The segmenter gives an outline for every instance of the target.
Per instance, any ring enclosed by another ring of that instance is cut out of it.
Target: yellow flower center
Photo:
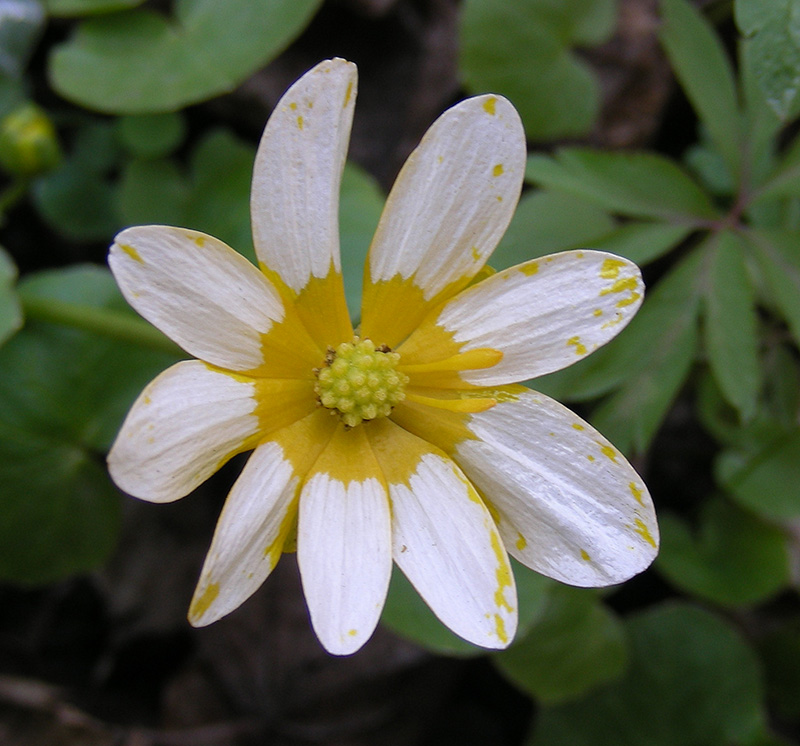
[[[354,427],[364,421],[390,415],[393,407],[405,398],[405,388],[409,377],[396,369],[400,356],[383,346],[377,348],[370,339],[362,340],[356,337],[349,343],[342,343],[335,349],[329,348],[324,367],[318,371],[315,391],[321,404],[339,416],[346,426]]]

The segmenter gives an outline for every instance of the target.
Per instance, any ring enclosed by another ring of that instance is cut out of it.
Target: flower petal
[[[190,622],[195,626],[206,626],[234,610],[255,592],[276,565],[296,522],[299,489],[303,478],[331,437],[334,424],[328,416],[317,410],[310,415],[288,427],[278,430],[256,448],[228,496],[217,526],[189,611]]]
[[[318,360],[321,354],[298,323],[292,323],[277,292],[257,268],[222,242],[208,235],[184,229],[164,226],[147,226],[127,229],[118,234],[110,250],[109,265],[126,300],[143,316],[195,357],[231,370],[246,371],[264,367],[265,341],[271,332],[290,336],[295,340],[294,349],[288,349],[285,344],[278,347],[278,365],[272,374],[286,375],[294,369],[280,364],[282,358],[294,363],[297,370],[310,368],[303,361]]]
[[[310,382],[261,379],[251,379],[212,368],[200,361],[184,361],[169,368],[148,385],[132,407],[108,456],[109,471],[116,484],[125,491],[139,498],[155,502],[169,502],[183,497],[204,481],[235,454],[253,447],[257,439],[271,430],[288,425],[314,409],[313,386]]]
[[[258,258],[270,278],[276,280],[284,294],[296,299],[299,314],[315,338],[334,345],[352,336],[344,295],[340,266],[338,224],[339,190],[349,139],[356,93],[357,73],[355,65],[339,58],[319,63],[290,87],[275,107],[262,136],[255,162],[251,196],[251,208],[254,242]]]
[[[361,335],[394,347],[414,328],[432,306],[464,287],[486,262],[508,226],[518,200],[524,175],[526,151],[524,131],[518,115],[508,100],[494,95],[470,98],[445,112],[432,126],[404,166],[391,191],[373,241],[366,270]]]
[[[495,510],[499,528],[510,553],[526,565],[543,574],[574,586],[597,587],[621,582],[644,570],[654,560],[658,545],[658,529],[652,501],[640,477],[622,455],[590,425],[556,401],[517,385],[497,394],[500,401],[492,408],[472,415],[459,415],[416,406],[404,406],[400,413],[403,426],[447,449]]]
[[[208,625],[234,610],[257,590],[276,565],[297,513],[297,495],[300,479],[276,442],[267,442],[255,450],[230,492],[217,525],[189,611],[190,622],[195,626]]]
[[[442,452],[384,418],[368,424],[369,439],[387,482],[391,499],[394,560],[440,620],[457,634],[475,644],[489,648],[505,648],[511,641],[516,631],[517,617],[516,589],[507,554],[489,511],[473,487],[453,461]]]
[[[638,267],[629,261],[604,252],[584,250],[554,254],[500,272],[465,290],[444,305],[436,315],[426,320],[398,350],[406,373],[413,374],[414,365],[431,367],[432,361],[468,359],[466,353],[497,351],[499,362],[479,369],[465,370],[446,379],[440,372],[435,380],[429,372],[413,377],[416,385],[458,386],[464,382],[482,386],[496,386],[536,377],[566,367],[609,341],[626,326],[642,302],[644,287]]]
[[[389,584],[392,564],[391,520],[388,496],[381,472],[362,427],[347,430],[339,424],[335,435],[310,472],[302,489],[299,512],[297,550],[302,581],[313,627],[324,647],[333,654],[346,655],[355,652],[370,638],[380,618]]]

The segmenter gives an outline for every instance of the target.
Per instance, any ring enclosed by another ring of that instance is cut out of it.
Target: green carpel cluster
[[[396,369],[400,356],[384,346],[378,347],[369,339],[362,340],[356,337],[349,343],[341,343],[336,349],[330,348],[326,357],[326,365],[318,371],[315,391],[322,406],[330,409],[332,414],[338,414],[345,426],[354,427],[362,422],[389,415],[393,407],[405,398],[404,390],[409,378]]]

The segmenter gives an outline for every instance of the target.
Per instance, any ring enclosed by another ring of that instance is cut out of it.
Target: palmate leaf
[[[705,345],[711,369],[725,397],[737,409],[744,420],[748,420],[755,414],[761,383],[761,369],[758,353],[759,341],[755,292],[746,268],[740,238],[727,230],[714,238],[705,297],[705,312],[704,317]]]
[[[718,464],[718,476],[733,497],[740,505],[769,520],[777,521],[794,520],[800,518],[800,432],[797,428],[787,433],[778,427],[764,434],[759,447],[743,454],[732,451],[724,453]]]
[[[743,34],[749,37],[750,52],[753,58],[754,74],[769,104],[780,118],[785,120],[797,112],[800,105],[800,8],[798,0],[736,0],[734,6],[736,22]]]
[[[716,212],[710,199],[683,169],[669,159],[654,153],[640,152],[613,153],[583,148],[566,148],[557,152],[556,157],[537,155],[529,157],[526,170],[527,179],[546,189],[563,192],[593,202],[604,209],[621,215],[684,223],[715,218]]]
[[[748,246],[759,260],[759,264],[768,285],[771,300],[776,304],[778,313],[785,319],[796,342],[800,345],[800,257],[797,250],[798,244],[797,234],[791,231],[769,230],[753,230],[744,235]]]
[[[149,10],[138,9],[84,20],[70,39],[54,49],[49,61],[49,72],[53,88],[64,97],[84,107],[106,113],[127,114],[167,112],[228,92],[281,51],[308,23],[322,0],[179,0],[175,5],[175,16],[172,20]]]
[[[699,117],[726,163],[731,174],[737,178],[741,171],[742,145],[742,128],[736,83],[732,67],[719,38],[711,26],[687,0],[662,0],[661,5],[663,23],[661,28],[660,37],[673,69]]]
[[[119,517],[119,497],[106,472],[102,458],[135,396],[150,379],[177,358],[65,327],[30,322],[0,350],[0,475],[3,515],[0,525],[0,578],[21,583],[44,583],[93,568],[103,561],[115,544]],[[126,307],[108,271],[95,267],[78,267],[32,276],[20,285],[22,296],[40,297],[124,311]]]

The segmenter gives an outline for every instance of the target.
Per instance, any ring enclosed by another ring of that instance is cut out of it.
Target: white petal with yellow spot
[[[306,477],[301,493],[297,543],[298,563],[312,623],[319,639],[329,652],[340,655],[350,654],[361,647],[371,636],[379,620],[388,589],[392,566],[390,505],[383,477],[362,425],[349,429],[338,423],[333,436]]]
[[[413,329],[421,312],[438,294],[455,285],[463,286],[480,270],[506,230],[518,201],[524,174],[526,153],[524,132],[517,112],[506,99],[495,96],[481,96],[466,100],[447,111],[434,123],[402,169],[389,195],[369,252],[362,319],[362,332],[394,346]],[[378,330],[387,323],[399,324],[400,328],[386,336]],[[402,310],[403,319],[395,319],[390,309]],[[392,282],[409,281],[406,288],[395,288]],[[420,298],[406,297],[415,287]]]
[[[469,383],[486,386],[501,385],[540,376],[566,367],[605,344],[624,328],[637,311],[643,299],[644,287],[639,270],[632,262],[604,252],[584,250],[554,254],[502,271],[467,289],[445,305],[435,318],[422,325],[406,343],[425,350],[426,346],[432,358],[436,353],[435,347],[425,345],[425,340],[437,327],[463,352],[478,349],[493,349],[502,353],[502,358],[496,365],[480,370],[465,371],[460,376]]]
[[[170,367],[148,385],[132,407],[108,456],[109,471],[116,484],[131,495],[154,502],[168,502],[183,497],[204,481],[234,454],[244,449],[259,429],[259,419],[256,414],[255,385],[217,371],[198,361],[185,361]]]
[[[601,586],[623,581],[647,568],[657,554],[658,532],[652,501],[639,475],[616,449],[592,427],[556,401],[535,392],[520,394],[517,401],[501,402],[488,411],[473,415],[468,426],[475,438],[462,441],[454,452],[457,461],[499,514],[499,527],[509,552],[526,565],[550,577],[572,585]]]
[[[301,78],[284,94],[270,118],[264,131],[255,161],[251,198],[254,244],[259,261],[277,273],[293,291],[299,292],[307,285],[310,277],[325,278],[332,264],[337,272],[340,266],[338,224],[339,188],[348,146],[356,94],[357,74],[355,65],[339,58],[320,63]]]
[[[516,588],[507,553],[490,513],[473,487],[455,463],[439,449],[387,420],[377,420],[370,426],[369,439],[387,483],[391,501],[394,560],[439,619],[454,632],[470,642],[488,648],[504,648],[512,641],[517,625],[517,607]]]
[[[126,300],[144,317],[192,355],[205,361],[231,370],[245,371],[258,367],[262,362],[262,335],[284,318],[284,307],[276,291],[260,271],[242,256],[217,239],[195,231],[163,226],[147,226],[128,229],[118,234],[109,254],[109,265]]]
[[[227,498],[204,563],[189,613],[190,622],[196,626],[208,625],[237,608],[258,589],[278,562],[287,536],[294,525],[300,479],[280,445],[274,442],[267,442],[254,450]]]

